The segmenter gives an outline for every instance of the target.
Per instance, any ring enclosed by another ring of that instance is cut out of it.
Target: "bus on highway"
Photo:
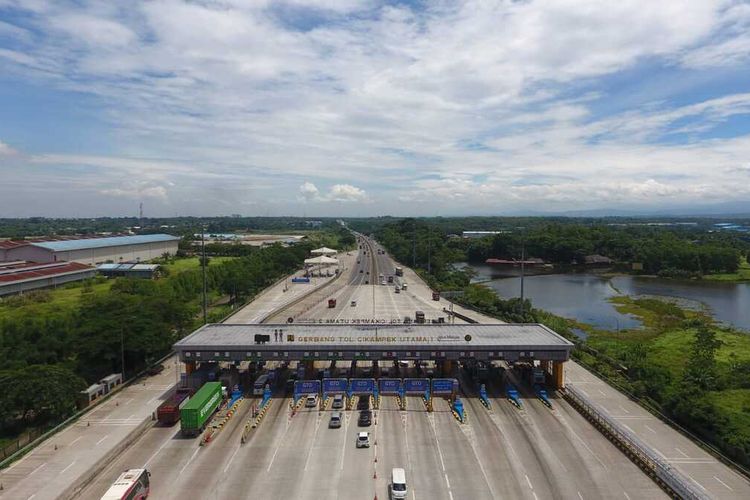
[[[100,500],[142,500],[148,497],[150,490],[150,480],[149,482],[150,473],[145,469],[131,469],[122,473]]]
[[[263,374],[258,377],[254,383],[253,391],[253,395],[258,395],[262,396],[266,385],[269,384],[269,380],[270,378],[268,374]]]

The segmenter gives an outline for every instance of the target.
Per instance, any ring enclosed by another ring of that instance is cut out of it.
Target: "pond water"
[[[695,304],[702,304],[719,321],[750,332],[750,284],[701,281],[686,281],[626,276],[607,278],[588,273],[527,275],[524,281],[525,295],[537,307],[565,317],[576,319],[603,329],[615,330],[619,328],[630,328],[639,326],[639,320],[630,316],[619,313],[608,300],[612,296],[625,295],[644,295],[675,298]],[[504,298],[520,296],[520,278],[508,274],[517,273],[516,269],[509,270],[483,265],[473,265],[473,269],[477,272],[476,280],[483,281]]]

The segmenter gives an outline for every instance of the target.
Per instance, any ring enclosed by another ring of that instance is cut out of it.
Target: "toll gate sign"
[[[323,379],[323,393],[327,394],[346,393],[347,389],[348,380],[345,378],[338,378],[334,379]]]
[[[375,390],[375,379],[351,379],[350,381],[349,392],[352,394],[373,394]]]
[[[321,382],[318,380],[301,380],[295,382],[295,395],[302,394],[319,394],[321,387]]]
[[[423,394],[430,389],[430,383],[429,379],[417,379],[405,378],[403,382],[404,386],[404,392],[408,394],[418,393],[419,394]]]
[[[402,383],[401,379],[389,379],[381,378],[379,381],[379,390],[381,394],[388,395],[396,395],[400,394]]]
[[[438,395],[449,395],[454,393],[454,390],[457,390],[457,379],[432,379],[432,393]]]

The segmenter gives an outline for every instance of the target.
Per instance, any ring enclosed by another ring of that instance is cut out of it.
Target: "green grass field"
[[[736,273],[716,274],[705,275],[702,279],[717,281],[750,281],[750,264],[747,260],[743,258],[740,263],[740,267]]]
[[[200,269],[200,261],[198,257],[190,257],[186,258],[177,259],[167,264],[162,264],[169,272],[173,274],[191,270]],[[209,267],[224,262],[235,259],[237,257],[209,257],[208,262]]]
[[[30,312],[42,316],[52,315],[58,313],[66,313],[77,308],[84,295],[100,293],[109,290],[115,280],[107,280],[107,281],[91,283],[90,287],[85,286],[83,282],[71,283],[55,289],[46,289],[7,298],[0,302],[0,318],[9,317],[15,314],[26,314]]]

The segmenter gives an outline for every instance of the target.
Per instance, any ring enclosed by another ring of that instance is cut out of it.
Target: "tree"
[[[716,350],[720,347],[721,343],[716,337],[715,332],[706,326],[701,324],[698,328],[694,336],[694,340],[689,358],[686,364],[683,376],[683,383],[692,385],[705,391],[716,389],[717,381],[717,371],[715,357]]]

